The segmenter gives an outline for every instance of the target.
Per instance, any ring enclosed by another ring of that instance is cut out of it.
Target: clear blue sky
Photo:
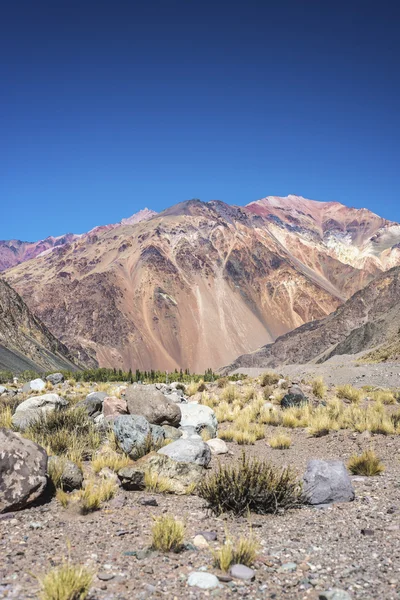
[[[299,0],[275,2],[248,0],[232,1],[184,0],[143,1],[125,0],[18,0],[0,3],[0,238],[36,239],[69,231],[82,232],[100,224],[118,221],[145,206],[158,210],[192,197],[243,204],[266,195],[285,195],[292,193],[319,200],[337,200],[355,207],[364,206],[389,218],[400,221],[400,69],[399,2]]]

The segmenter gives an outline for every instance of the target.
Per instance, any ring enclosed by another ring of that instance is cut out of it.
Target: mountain
[[[43,323],[33,315],[21,298],[4,280],[0,279],[0,370],[10,370],[14,373],[29,369],[37,371],[57,370],[61,369],[76,370],[78,367],[67,347],[54,337]]]
[[[400,353],[400,267],[396,267],[379,275],[366,287],[359,291],[333,313],[323,319],[306,324],[278,338],[275,343],[266,345],[256,351],[239,357],[222,371],[229,372],[245,367],[271,368],[286,364],[323,363],[334,355],[355,354],[374,348],[367,356],[370,360],[384,360],[397,357]]]
[[[268,197],[243,207],[231,206],[219,201],[204,203],[198,200],[183,202],[145,220],[97,229],[74,241],[6,271],[5,276],[47,326],[72,350],[105,366],[121,368],[161,369],[188,368],[198,371],[227,364],[237,356],[254,350],[304,323],[325,317],[384,270],[400,263],[400,226],[363,209],[352,209],[337,203],[323,203],[294,196],[284,198]]]
[[[88,234],[74,234],[70,233],[56,237],[51,236],[36,242],[26,242],[18,240],[0,240],[0,272],[40,255],[44,252],[49,252],[54,248],[58,248],[75,241],[90,234],[94,234],[106,230],[114,229],[122,225],[129,224],[134,224],[150,218],[156,214],[154,211],[144,208],[127,219],[123,219],[120,223],[94,227]]]

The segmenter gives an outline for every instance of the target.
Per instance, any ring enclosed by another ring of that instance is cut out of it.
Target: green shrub
[[[230,466],[220,465],[217,471],[201,482],[197,489],[197,494],[207,501],[209,509],[215,514],[219,515],[225,512],[230,512],[236,515],[243,515],[250,511],[260,514],[276,513],[280,509],[295,507],[303,502],[301,484],[292,468],[279,468],[266,461],[260,461],[256,459],[248,459],[243,452],[241,460],[237,466]]]

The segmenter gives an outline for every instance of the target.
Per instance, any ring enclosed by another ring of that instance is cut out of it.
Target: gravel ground
[[[322,364],[286,365],[272,369],[268,368],[261,369],[257,368],[253,368],[241,369],[235,372],[245,373],[252,377],[256,377],[266,371],[271,370],[284,375],[288,375],[292,380],[297,379],[301,380],[304,377],[311,377],[322,376],[329,385],[340,385],[348,383],[355,386],[360,387],[367,385],[385,388],[400,388],[400,363],[394,363],[364,364],[356,362],[360,355],[342,356],[336,356]]]
[[[349,456],[371,446],[387,465],[383,476],[371,478],[353,478],[356,495],[355,502],[335,505],[323,510],[310,507],[288,511],[284,515],[252,516],[250,521],[243,518],[216,518],[208,514],[199,498],[122,491],[100,511],[83,517],[70,509],[63,510],[54,499],[46,505],[11,514],[0,515],[0,598],[24,600],[37,597],[38,585],[35,575],[41,575],[68,555],[68,546],[72,561],[93,567],[95,573],[90,598],[94,600],[125,600],[150,598],[246,598],[250,600],[270,598],[317,599],[321,591],[334,587],[347,590],[352,599],[373,599],[392,600],[400,598],[400,438],[393,436],[369,436],[347,432],[334,432],[322,438],[309,438],[304,430],[292,430],[290,434],[294,443],[289,450],[271,450],[264,439],[247,448],[249,454],[269,458],[278,465],[291,464],[302,474],[309,458],[341,459],[346,461]],[[198,569],[220,574],[213,566],[211,550],[223,541],[226,529],[233,535],[248,534],[250,523],[261,547],[255,566],[255,580],[249,583],[237,580],[222,583],[220,588],[207,592],[187,586],[187,576]],[[210,548],[198,550],[191,546],[180,554],[163,554],[149,551],[152,518],[165,513],[173,514],[186,522],[186,542],[191,544],[195,535],[200,531],[217,532],[218,542],[210,542]],[[221,457],[221,462],[237,461],[243,449],[232,442],[229,446],[231,454]],[[159,506],[142,506],[141,500],[155,497]],[[277,430],[273,428],[266,427],[267,440]],[[213,457],[212,468],[218,464],[218,459]]]

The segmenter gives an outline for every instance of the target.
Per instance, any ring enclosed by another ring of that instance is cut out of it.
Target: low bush
[[[349,384],[345,384],[337,387],[336,390],[337,395],[339,398],[348,400],[353,403],[358,403],[362,399],[363,395],[362,390],[356,388]]]
[[[280,509],[284,509],[297,506],[303,502],[301,484],[292,468],[278,468],[266,461],[260,461],[256,459],[248,459],[244,452],[239,464],[235,466],[220,465],[217,471],[201,482],[197,488],[197,494],[207,501],[209,509],[215,514],[219,515],[225,512],[229,512],[239,515],[243,515],[250,511],[260,514],[276,513]]]
[[[233,564],[242,564],[250,567],[253,563],[256,557],[259,546],[258,542],[253,537],[251,532],[250,535],[241,537],[237,539],[232,539],[227,535],[224,543],[222,547],[214,551],[213,550],[214,565],[226,573]]]
[[[355,475],[368,476],[376,476],[381,474],[385,469],[384,465],[382,464],[380,460],[375,454],[373,450],[366,450],[359,456],[355,455],[350,458],[347,466],[351,473]]]
[[[315,378],[312,382],[312,389],[313,393],[317,398],[322,399],[325,397],[327,391],[327,387],[325,384],[323,377],[317,377],[319,378]]]
[[[183,543],[185,531],[185,528],[183,523],[177,520],[172,516],[167,515],[156,518],[152,528],[152,548],[164,552],[172,551],[177,552],[181,550]]]
[[[275,385],[279,382],[280,378],[281,377],[277,374],[273,372],[266,372],[261,376],[260,383],[262,387],[268,386]]]
[[[50,570],[46,575],[38,578],[41,588],[39,596],[41,600],[86,600],[93,580],[93,573],[85,567],[71,564],[69,561],[61,565]]]

